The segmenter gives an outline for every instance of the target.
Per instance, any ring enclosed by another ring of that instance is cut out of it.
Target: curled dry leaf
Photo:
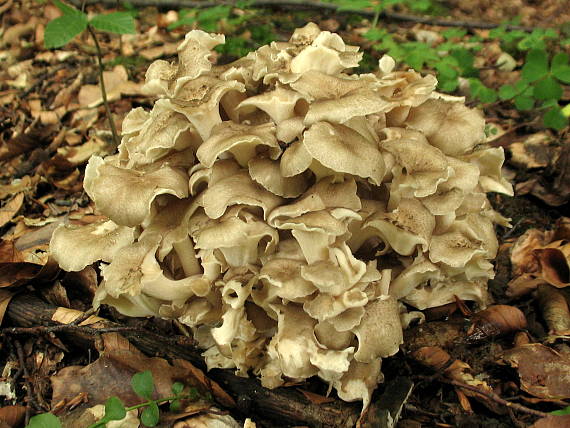
[[[485,392],[493,392],[492,388],[484,381],[480,380],[471,373],[472,369],[468,364],[460,360],[452,359],[451,355],[439,347],[424,347],[419,349],[411,354],[417,361],[437,372],[442,371],[450,379],[478,388]],[[504,412],[498,405],[487,397],[470,390],[462,389],[459,395],[460,399],[462,394],[473,398],[481,402],[488,408],[497,413]],[[469,404],[465,404],[466,409]]]
[[[509,284],[508,294],[512,296],[519,296],[535,289],[538,285],[546,283],[559,288],[570,286],[570,233],[568,229],[570,218],[562,217],[557,222],[553,230],[543,231],[536,229],[531,229],[524,233],[515,243],[512,249],[511,256],[514,277]]]
[[[505,305],[493,305],[482,311],[476,313],[471,320],[472,323],[467,332],[467,340],[471,342],[475,342],[502,335],[526,328],[527,324],[524,314],[516,307]]]
[[[14,405],[10,406],[5,406],[0,408],[0,423],[5,423],[9,427],[16,427],[20,425],[24,420],[26,412],[26,407],[19,405]]]
[[[505,352],[501,359],[513,367],[517,369],[520,379],[522,389],[533,396],[546,399],[566,399],[570,398],[570,358],[557,352],[550,348],[541,344],[529,344],[514,348]]]

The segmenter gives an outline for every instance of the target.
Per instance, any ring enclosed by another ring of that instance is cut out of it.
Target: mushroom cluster
[[[82,227],[60,226],[53,234],[50,251],[65,271],[78,271],[99,260],[102,279],[93,304],[109,304],[128,316],[156,316],[178,320],[191,328],[203,351],[208,368],[234,368],[239,375],[256,374],[267,388],[277,387],[287,379],[302,380],[317,374],[344,400],[369,402],[372,391],[381,379],[381,359],[397,353],[402,340],[402,329],[424,309],[452,302],[456,297],[486,306],[486,281],[492,277],[497,245],[494,224],[508,225],[508,221],[491,208],[485,192],[513,193],[511,185],[501,176],[503,149],[486,146],[482,113],[464,106],[464,99],[435,93],[436,78],[411,71],[396,72],[391,57],[382,57],[377,74],[350,74],[363,56],[355,46],[346,45],[339,36],[310,24],[295,31],[289,42],[273,42],[228,65],[213,65],[212,51],[225,37],[192,30],[178,49],[178,63],[156,60],[146,72],[145,93],[159,97],[150,112],[135,107],[124,119],[118,154],[104,158],[92,156],[86,169],[84,187],[98,209],[108,220]]]

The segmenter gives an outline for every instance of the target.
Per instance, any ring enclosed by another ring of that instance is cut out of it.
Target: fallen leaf
[[[94,362],[84,367],[78,366],[70,366],[63,369],[55,376],[51,378],[53,390],[52,405],[61,401],[68,401],[78,394],[83,392],[88,394],[90,405],[101,404],[110,396],[116,395],[128,406],[135,405],[141,402],[141,398],[134,393],[131,387],[131,379],[134,374],[148,370],[152,373],[155,388],[153,398],[166,397],[172,395],[171,387],[174,382],[179,381],[188,386],[194,386],[203,394],[209,392],[218,399],[222,390],[220,386],[206,377],[201,370],[197,369],[188,362],[180,360],[175,360],[175,365],[170,365],[166,360],[157,357],[151,358],[145,356],[127,340],[117,333],[103,334],[104,350],[99,358]],[[234,401],[228,396],[222,404],[229,404]]]
[[[493,305],[485,309],[476,313],[471,320],[472,323],[467,332],[467,341],[474,342],[506,334],[526,328],[527,324],[524,314],[517,307],[506,305]]]
[[[32,280],[39,282],[49,281],[55,278],[55,277],[59,271],[59,267],[57,263],[50,259],[44,266],[27,262],[13,263],[0,263],[0,288],[10,287],[15,288],[28,284]]]
[[[190,427],[195,428],[242,428],[242,425],[238,423],[235,419],[228,414],[220,414],[209,413],[201,415],[195,416],[179,421],[174,424],[173,428],[186,428]]]
[[[528,428],[566,428],[570,426],[570,415],[562,415],[560,416],[552,415],[545,418],[540,419]]]
[[[119,99],[122,94],[136,94],[140,93],[140,85],[134,82],[128,81],[128,74],[124,66],[120,65],[116,65],[112,71],[104,71],[103,76],[106,90],[107,98],[109,102]],[[100,105],[103,101],[101,93],[101,89],[99,85],[85,85],[80,88],[78,98],[79,104],[84,107],[92,108]]]
[[[511,158],[509,162],[519,167],[527,169],[538,168],[542,168],[553,165],[556,161],[560,153],[559,144],[547,133],[542,132],[527,136],[524,142],[514,142],[509,145],[508,149],[511,153]]]
[[[0,228],[6,224],[12,220],[12,219],[21,208],[24,200],[24,193],[23,192],[16,194],[16,196],[3,206],[0,209]]]
[[[537,397],[548,399],[565,399],[570,398],[570,358],[567,357],[548,347],[541,344],[528,344],[504,352],[501,359],[513,367],[517,369],[521,383],[521,388],[526,392]]]
[[[6,406],[0,408],[0,420],[8,425],[8,426],[15,427],[19,425],[23,422],[25,416],[26,410],[26,406],[14,405],[12,406]]]
[[[10,301],[15,294],[15,293],[9,290],[5,289],[0,289],[0,325],[1,325],[8,306],[10,302]]]

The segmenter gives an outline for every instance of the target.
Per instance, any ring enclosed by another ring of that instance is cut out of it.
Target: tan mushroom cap
[[[137,135],[124,141],[122,145],[126,148],[131,159],[135,154],[140,154],[146,163],[150,163],[169,153],[173,149],[179,151],[183,150],[191,145],[193,127],[183,115],[174,111],[170,108],[167,100],[157,100],[152,111],[151,111],[148,119],[142,127]]]
[[[267,190],[276,195],[286,198],[294,198],[300,196],[308,188],[307,177],[303,175],[299,175],[291,177],[285,177],[281,175],[280,162],[271,160],[266,158],[261,158],[257,157],[251,159],[248,164],[249,172],[252,179],[261,185]]]
[[[479,307],[484,308],[490,303],[489,296],[487,292],[487,279],[481,280],[452,280],[431,281],[429,286],[421,287],[416,288],[402,298],[403,302],[420,310],[440,306],[457,301],[457,298],[467,301],[473,301],[477,303]]]
[[[163,194],[170,194],[180,198],[188,197],[188,187],[186,174],[179,170],[166,166],[154,172],[146,174],[134,170],[118,168],[108,164],[101,158],[97,156],[93,156],[88,163],[85,174],[84,186],[87,193],[95,203],[98,209],[118,224],[131,227],[141,224],[150,213],[151,205],[157,196]]]
[[[370,234],[376,234],[400,255],[412,255],[420,245],[423,251],[427,251],[435,225],[435,218],[417,199],[411,198],[409,199],[402,199],[397,209],[389,213],[385,213],[377,212],[372,214],[364,224],[364,228],[368,228]]]
[[[394,104],[386,100],[377,93],[367,89],[352,92],[338,99],[319,100],[310,104],[309,109],[304,119],[304,123],[308,126],[320,122],[327,122],[343,124],[352,118],[387,112],[393,108]]]
[[[213,65],[210,59],[212,56],[212,49],[216,46],[225,42],[225,36],[222,34],[212,34],[199,30],[192,30],[186,34],[185,39],[177,48],[179,61],[179,65],[177,74],[179,79],[191,80],[210,71]]]
[[[429,248],[429,257],[432,262],[437,263],[441,263],[455,268],[464,267],[474,257],[485,253],[482,242],[478,237],[468,231],[463,232],[452,230],[440,235],[433,235]]]
[[[224,160],[217,160],[211,168],[207,168],[199,163],[193,166],[190,172],[189,186],[191,195],[195,196],[201,192],[205,188],[212,186],[220,180],[238,173],[241,169],[239,165],[232,159],[228,159]]]
[[[308,153],[316,160],[326,167],[336,172],[346,173],[367,179],[374,184],[379,185],[384,177],[384,162],[381,154],[376,144],[367,140],[358,133],[348,127],[340,125],[335,125],[325,122],[320,122],[313,125],[305,132],[303,143]]]
[[[462,103],[444,101],[440,99],[431,99],[417,107],[411,109],[406,122],[407,127],[421,131],[428,139],[430,143],[446,154],[453,156],[468,153],[477,145],[484,142],[485,138],[484,128],[485,121],[481,113],[477,110],[468,108]]]
[[[257,108],[267,113],[275,124],[279,124],[283,121],[292,118],[295,114],[295,108],[298,101],[303,97],[295,91],[279,86],[276,89],[254,96],[247,98],[238,105],[236,109],[246,111],[253,108]]]
[[[262,125],[254,126],[233,123],[232,121],[225,121],[214,127],[209,138],[198,148],[196,154],[201,163],[207,167],[211,167],[219,156],[226,152],[230,152],[242,167],[247,167],[248,161],[256,156],[258,149],[265,148],[270,159],[276,159],[281,155],[281,150],[275,136],[275,126],[271,123],[266,123]]]
[[[394,156],[397,167],[393,167],[392,171],[395,176],[391,189],[392,194],[404,191],[409,188],[415,197],[424,197],[435,193],[439,184],[445,182],[453,172],[449,166],[445,155],[438,149],[430,145],[421,133],[413,131],[409,131],[399,128],[389,128],[384,131],[387,138],[380,142],[380,147]],[[399,168],[404,169],[400,173]]]
[[[371,400],[372,393],[379,383],[383,380],[383,376],[380,370],[381,366],[381,357],[369,363],[362,363],[355,360],[351,361],[349,369],[340,380],[333,383],[339,397],[345,401],[353,401],[362,400],[364,409],[368,408]]]
[[[364,315],[359,325],[353,329],[358,339],[359,344],[356,352],[354,356],[355,360],[360,362],[369,363],[380,357],[384,358],[396,354],[399,349],[399,345],[403,343],[403,333],[399,315],[399,307],[396,298],[389,296],[383,296],[368,304],[365,308]]]
[[[67,271],[79,271],[98,260],[110,262],[120,249],[132,243],[135,238],[135,229],[118,225],[111,221],[104,220],[84,226],[60,225],[54,230],[50,242],[50,253],[61,268]]]
[[[348,94],[361,90],[372,90],[378,85],[377,80],[373,75],[365,75],[361,76],[349,75],[330,75],[315,70],[311,70],[304,73],[296,80],[288,85],[308,101],[338,99]]]
[[[198,230],[194,235],[196,242],[196,248],[203,249],[218,249],[224,256],[229,266],[234,267],[244,266],[257,263],[260,253],[272,252],[279,238],[277,231],[253,215],[247,212],[239,213],[239,208],[234,207],[218,220],[212,220]]]
[[[317,324],[314,330],[316,338],[319,344],[329,349],[336,350],[343,350],[350,346],[355,336],[349,329],[341,332],[336,329],[336,323],[329,321],[322,321]]]
[[[138,107],[133,109],[127,114],[123,120],[121,127],[121,133],[123,137],[126,137],[139,133],[145,124],[145,122],[149,119],[150,115],[143,107]]]
[[[171,91],[170,86],[176,75],[178,67],[164,60],[156,60],[149,66],[145,74],[145,83],[141,89],[142,93],[147,95],[164,96],[171,96]]]
[[[299,175],[308,169],[313,161],[313,158],[304,145],[301,140],[296,141],[287,147],[280,159],[280,168],[281,174],[285,177],[291,177]]]
[[[247,171],[243,170],[237,173],[219,180],[203,192],[200,196],[199,204],[204,207],[205,212],[210,218],[215,219],[221,217],[229,206],[239,204],[260,207],[263,211],[265,219],[271,211],[283,203],[283,199],[264,189],[258,184],[251,179]]]
[[[186,116],[195,128],[203,141],[209,138],[212,128],[222,122],[219,105],[223,96],[231,91],[244,92],[245,88],[242,83],[235,81],[224,81],[209,75],[203,75],[195,79],[186,81],[175,87],[172,98],[168,99],[172,109]]]
[[[504,162],[504,151],[502,147],[496,147],[477,150],[472,153],[462,157],[461,159],[477,166],[480,172],[479,183],[484,192],[496,192],[505,194],[510,196],[514,195],[512,184],[502,176],[501,168]]]
[[[406,267],[390,284],[390,295],[397,299],[405,298],[408,295],[416,288],[419,286],[423,286],[432,280],[439,280],[443,278],[443,274],[438,266],[430,261],[422,254],[415,258],[412,264]]]
[[[273,258],[264,264],[260,271],[259,278],[266,287],[273,287],[274,291],[271,294],[286,301],[303,302],[304,298],[315,292],[316,288],[313,283],[305,279],[301,275],[301,269],[306,265],[303,261],[281,258]]]

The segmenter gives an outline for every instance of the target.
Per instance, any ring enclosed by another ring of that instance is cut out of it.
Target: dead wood
[[[338,427],[351,427],[355,425],[359,412],[359,406],[345,403],[337,399],[330,403],[318,405],[310,402],[299,392],[292,388],[279,388],[272,390],[262,387],[257,379],[236,377],[231,370],[212,370],[207,375],[220,384],[235,399],[245,416],[255,416],[278,421],[281,427],[285,423],[295,425]],[[13,298],[8,307],[6,314],[9,321],[14,327],[2,328],[2,334],[52,334],[56,332],[63,340],[83,348],[93,348],[98,336],[98,329],[91,326],[68,325],[57,323],[51,320],[58,307],[49,304],[30,294],[21,294]],[[168,338],[143,328],[126,327],[109,321],[97,324],[103,332],[109,330],[118,331],[141,351],[150,356],[158,356],[170,359],[185,359],[204,369],[204,364],[200,349],[191,346],[178,344],[176,338]]]

